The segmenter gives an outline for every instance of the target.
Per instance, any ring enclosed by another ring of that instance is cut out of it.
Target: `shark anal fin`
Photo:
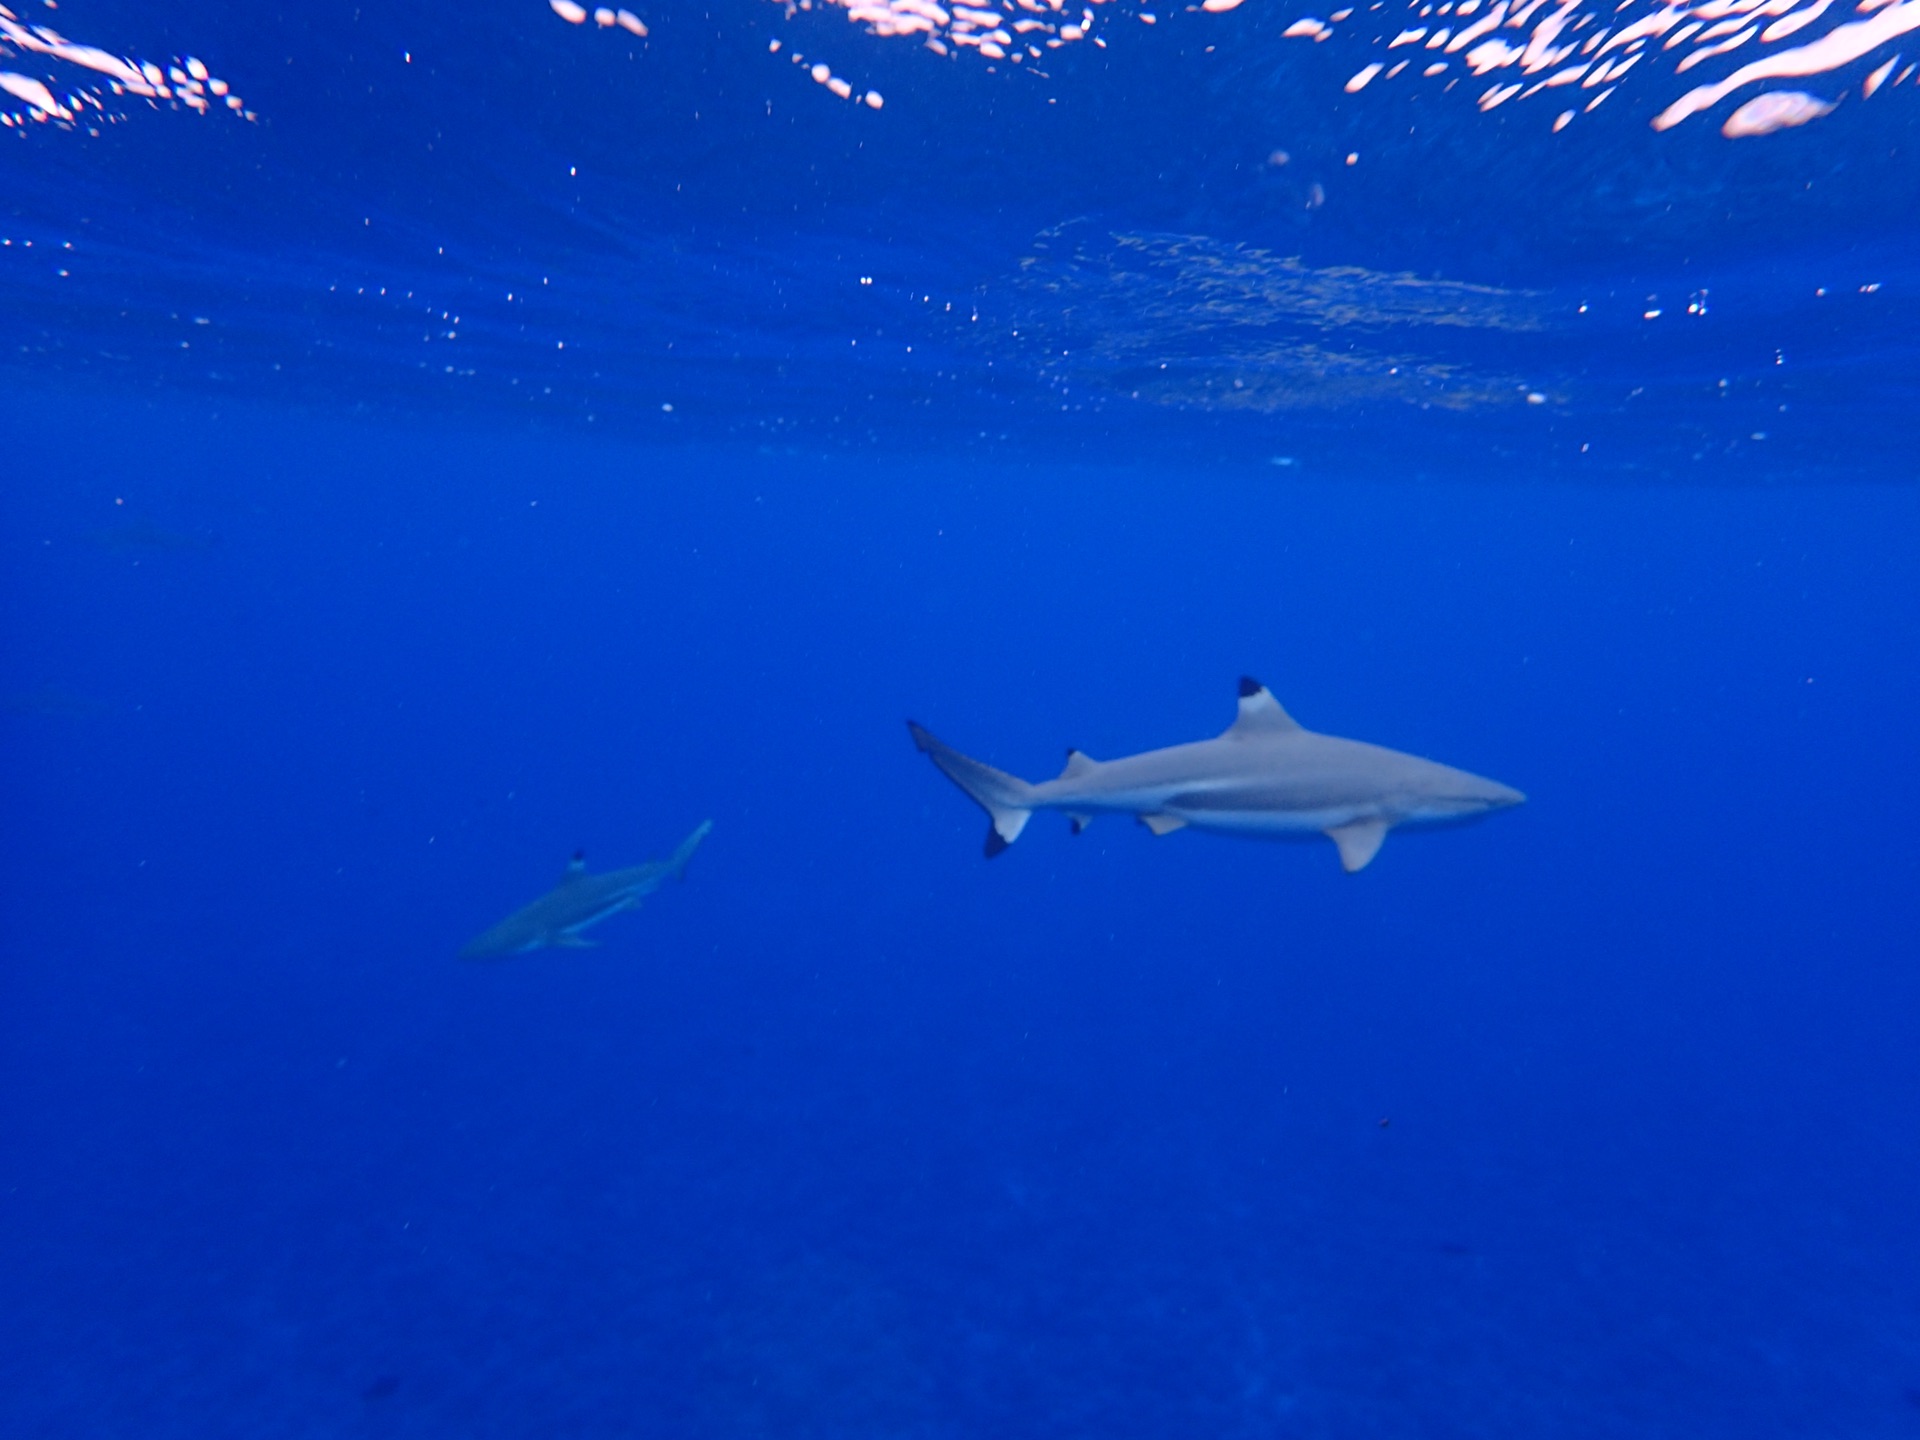
[[[1186,826],[1188,822],[1181,818],[1161,813],[1141,814],[1137,819],[1157,837],[1171,833]]]
[[[1344,870],[1349,873],[1357,872],[1367,866],[1379,851],[1390,824],[1383,819],[1366,819],[1329,829],[1325,833],[1337,845]]]
[[[1267,687],[1251,677],[1242,677],[1239,683],[1239,695],[1236,719],[1222,737],[1241,739],[1290,733],[1302,728],[1282,707]]]
[[[1073,835],[1077,835],[1083,832],[1092,822],[1093,816],[1090,814],[1070,813],[1068,817],[1070,821]]]

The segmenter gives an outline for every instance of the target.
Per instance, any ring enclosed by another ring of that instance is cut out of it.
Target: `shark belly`
[[[1278,837],[1316,834],[1362,821],[1380,820],[1392,825],[1400,817],[1393,786],[1382,786],[1374,776],[1354,773],[1344,746],[1292,747],[1262,774],[1242,774],[1184,788],[1166,798],[1161,810],[1195,828],[1229,835]]]
[[[1073,813],[1131,815],[1156,812],[1166,809],[1176,791],[1176,787],[1159,786],[1119,789],[1100,789],[1040,798],[1036,807]]]
[[[571,919],[559,928],[560,933],[570,935],[576,934],[612,916],[637,905],[647,892],[636,889],[622,892],[608,898],[588,913]]]
[[[1036,788],[1040,807],[1078,814],[1117,814],[1140,817],[1165,816],[1195,829],[1241,836],[1278,836],[1317,833],[1363,819],[1384,818],[1391,822],[1399,817],[1364,785],[1343,783],[1346,777],[1278,778],[1269,776],[1254,780],[1234,775],[1216,776],[1135,777],[1103,774],[1090,784],[1044,784]],[[1130,763],[1122,760],[1102,769],[1117,769]]]
[[[1168,812],[1178,798],[1222,795],[1237,783],[1232,776],[1209,774],[1199,757],[1204,753],[1205,743],[1158,750],[1089,766],[1087,773],[1066,775],[1031,787],[1035,807],[1081,814],[1111,814],[1135,816]]]
[[[1175,817],[1193,829],[1229,835],[1256,837],[1314,836],[1365,819],[1387,819],[1378,806],[1355,803],[1304,808],[1250,808],[1179,804],[1178,798],[1162,807],[1161,813]]]

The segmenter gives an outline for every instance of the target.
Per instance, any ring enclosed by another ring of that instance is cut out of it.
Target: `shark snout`
[[[1469,821],[1489,813],[1524,803],[1527,798],[1523,792],[1495,781],[1462,773],[1453,783],[1416,806],[1413,813],[1428,822]]]
[[[1527,797],[1523,792],[1498,782],[1488,781],[1485,785],[1484,803],[1488,809],[1503,809],[1524,803]]]

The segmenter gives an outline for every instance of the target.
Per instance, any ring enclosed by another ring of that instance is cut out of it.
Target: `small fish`
[[[590,948],[598,943],[583,936],[582,931],[622,911],[636,909],[668,878],[682,879],[691,855],[712,829],[712,821],[703,821],[668,858],[596,875],[587,872],[583,854],[576,853],[554,889],[464,945],[459,955],[470,960],[499,958],[551,948]]]
[[[1525,796],[1513,788],[1451,767],[1372,744],[1310,732],[1297,724],[1260,681],[1240,680],[1237,720],[1219,737],[1102,762],[1073,749],[1060,776],[1034,785],[965,756],[910,721],[915,745],[990,815],[985,854],[994,857],[1017,839],[1035,809],[1059,810],[1069,815],[1076,835],[1099,813],[1132,814],[1158,837],[1186,827],[1232,835],[1276,838],[1321,833],[1335,842],[1345,871],[1356,872],[1371,862],[1391,827],[1459,821],[1524,802]]]

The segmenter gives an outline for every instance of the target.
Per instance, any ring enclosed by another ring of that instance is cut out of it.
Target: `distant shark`
[[[1131,814],[1158,836],[1186,827],[1232,835],[1277,838],[1322,833],[1334,841],[1346,872],[1360,871],[1377,855],[1389,828],[1459,821],[1524,802],[1523,793],[1492,780],[1384,747],[1312,732],[1295,722],[1262,683],[1241,679],[1236,722],[1216,738],[1154,750],[1102,763],[1071,749],[1063,772],[1054,780],[1030,783],[971,759],[909,721],[915,745],[990,815],[985,854],[992,858],[1016,841],[1034,810],[1057,810],[1069,815],[1076,835],[1099,813]]]
[[[577,851],[555,888],[465,945],[459,953],[466,959],[493,959],[551,948],[590,948],[598,943],[585,938],[581,932],[617,913],[637,908],[668,878],[681,879],[692,854],[712,828],[712,821],[703,821],[668,858],[599,874],[588,874],[583,855]]]

